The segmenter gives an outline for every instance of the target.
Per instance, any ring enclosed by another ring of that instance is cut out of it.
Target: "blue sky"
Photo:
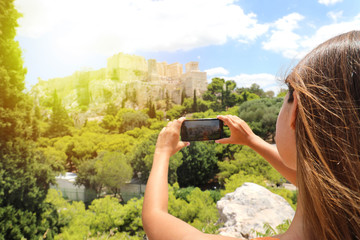
[[[143,56],[147,59],[155,59],[169,63],[178,62],[184,64],[190,61],[199,61],[200,70],[208,72],[208,79],[219,77],[236,80],[238,86],[249,86],[253,83],[259,84],[263,89],[278,91],[280,84],[276,79],[283,77],[291,67],[309,51],[320,43],[338,34],[352,30],[360,30],[360,0],[354,0],[237,0],[74,0],[15,0],[15,6],[23,15],[19,22],[16,39],[20,42],[27,71],[26,84],[28,88],[37,83],[39,78],[45,80],[56,77],[68,76],[78,70],[106,68],[107,58],[119,52]]]

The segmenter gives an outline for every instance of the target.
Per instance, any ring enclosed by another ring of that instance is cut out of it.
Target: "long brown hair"
[[[299,202],[303,208],[304,230],[308,239],[360,239],[360,31],[352,31],[333,38],[320,45],[308,54],[294,69],[287,79],[287,81],[295,91],[298,103],[296,123],[297,165],[297,181],[299,192]]]

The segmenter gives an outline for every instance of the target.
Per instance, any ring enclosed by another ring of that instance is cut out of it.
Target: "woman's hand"
[[[162,129],[159,135],[157,140],[155,153],[167,154],[169,157],[173,155],[178,151],[184,147],[190,145],[190,143],[188,142],[184,142],[180,141],[180,129],[182,124],[186,117],[182,117],[177,120],[172,121],[167,124],[167,126]]]
[[[231,132],[231,136],[229,138],[225,138],[214,141],[217,143],[221,143],[225,144],[228,143],[233,144],[250,145],[255,138],[257,137],[253,132],[246,122],[236,116],[230,115],[223,116],[221,115],[216,117],[224,122],[224,124],[228,126]]]

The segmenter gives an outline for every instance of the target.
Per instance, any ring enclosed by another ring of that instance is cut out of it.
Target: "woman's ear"
[[[293,93],[293,99],[294,99],[291,105],[291,110],[290,125],[293,130],[295,130],[297,114],[298,109],[298,105],[297,94],[295,90]]]

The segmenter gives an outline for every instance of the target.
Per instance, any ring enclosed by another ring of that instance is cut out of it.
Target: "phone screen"
[[[201,141],[214,140],[218,139],[223,138],[224,134],[223,129],[223,123],[220,119],[214,118],[212,119],[205,119],[185,120],[183,123],[181,127],[181,140],[184,141]]]

